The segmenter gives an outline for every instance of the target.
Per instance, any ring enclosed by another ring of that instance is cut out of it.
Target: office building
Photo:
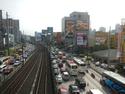
[[[65,42],[64,41],[65,45],[66,50],[67,49],[71,49],[72,51],[75,50],[79,50],[79,51],[84,48],[85,50],[88,46],[88,36],[90,25],[90,17],[87,12],[72,12],[69,17],[64,17],[62,20],[62,30]]]

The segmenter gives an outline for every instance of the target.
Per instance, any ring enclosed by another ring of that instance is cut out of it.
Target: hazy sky
[[[121,18],[125,18],[125,0],[0,0],[0,9],[1,9],[8,12],[9,16],[10,17],[21,20],[20,21],[20,30],[25,30],[23,31],[27,34],[34,35],[34,31],[41,31],[41,29],[46,29],[46,27],[51,26],[55,27],[54,28],[54,31],[61,31],[61,21],[64,16],[69,16],[70,13],[74,11],[83,12],[88,12],[90,16],[90,21],[92,30],[93,28],[97,29],[102,26],[109,28],[110,25],[113,29],[116,23],[121,23]]]

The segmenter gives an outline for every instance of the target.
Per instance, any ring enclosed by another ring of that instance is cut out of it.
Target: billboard
[[[66,32],[74,32],[74,21],[72,20],[66,20],[66,24],[65,22],[66,26],[65,24],[66,28]]]
[[[80,20],[77,20],[76,23],[76,30],[79,31],[89,30],[89,23],[84,22]]]
[[[81,46],[79,45],[83,46],[87,46],[87,35],[83,33],[77,33],[76,37],[77,45],[78,45]]]

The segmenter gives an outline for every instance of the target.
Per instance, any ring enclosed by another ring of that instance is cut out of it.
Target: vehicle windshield
[[[72,66],[72,69],[77,69],[77,66]]]
[[[78,87],[76,86],[72,86],[73,90],[78,90]]]

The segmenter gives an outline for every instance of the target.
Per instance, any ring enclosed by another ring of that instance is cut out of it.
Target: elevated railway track
[[[47,49],[48,48],[43,47],[39,47],[27,62],[14,74],[11,78],[4,82],[3,83],[1,87],[0,88],[0,94],[54,94],[52,86],[51,72],[49,66],[50,66],[49,64],[50,62],[49,57],[49,53]]]

